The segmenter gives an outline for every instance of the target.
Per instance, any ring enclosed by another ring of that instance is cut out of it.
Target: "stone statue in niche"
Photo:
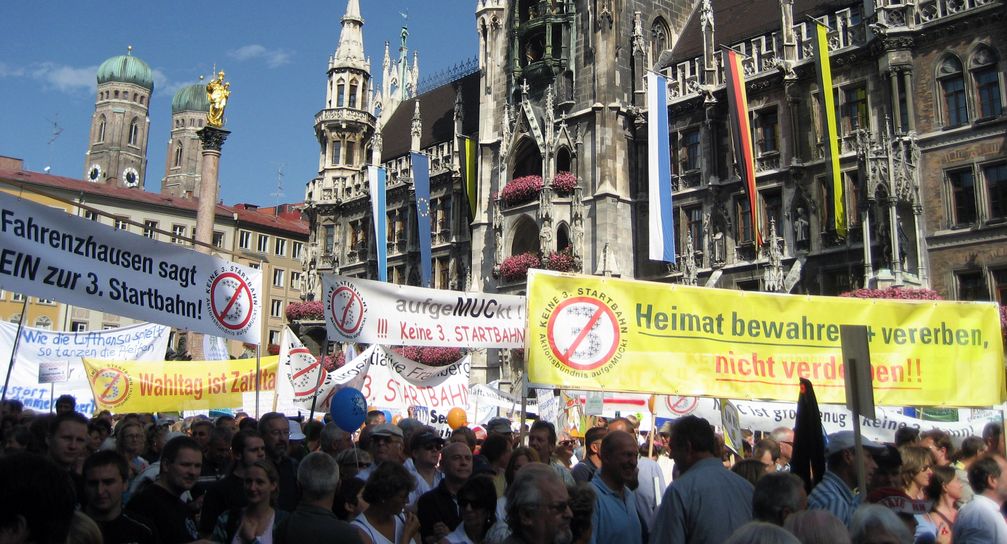
[[[807,218],[807,214],[804,207],[798,207],[796,211],[796,216],[793,223],[795,240],[796,244],[799,249],[805,249],[808,247],[809,239],[809,222]]]

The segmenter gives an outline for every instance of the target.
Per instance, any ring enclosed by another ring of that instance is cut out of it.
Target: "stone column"
[[[213,227],[215,220],[215,208],[218,196],[218,175],[221,150],[223,144],[230,132],[225,130],[208,125],[196,132],[202,143],[202,161],[195,234],[196,241],[201,243],[196,245],[196,250],[209,255],[212,250]],[[187,340],[187,352],[191,355],[193,360],[204,360],[202,333],[189,332]]]
[[[207,125],[197,132],[202,144],[202,151],[201,180],[198,198],[199,202],[197,213],[195,239],[205,245],[198,245],[197,250],[207,254],[211,252],[216,203],[218,198],[218,172],[222,146],[230,132],[226,130]]]

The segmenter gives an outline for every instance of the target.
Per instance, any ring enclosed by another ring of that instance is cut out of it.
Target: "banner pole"
[[[49,411],[51,415],[54,411],[54,407],[53,405],[54,399],[54,382],[50,382],[50,409]]]
[[[521,382],[521,416],[519,422],[519,444],[523,444],[525,435],[525,424],[527,405],[528,386],[527,375],[526,373],[522,375]],[[545,463],[549,461],[541,461]]]
[[[0,394],[0,402],[6,401],[10,379],[12,374],[20,339],[27,313],[28,299],[28,295],[24,295],[24,298],[21,315],[15,335],[14,343],[12,349],[6,377],[5,377],[3,390]]]
[[[317,396],[322,378],[322,371],[324,362],[324,358],[327,354],[329,350],[329,340],[327,336],[319,357],[316,384],[312,397],[311,409],[310,410],[309,420],[313,420],[316,408]]]
[[[261,370],[261,344],[256,344],[256,364],[255,387],[255,416],[258,420],[260,416],[260,400],[261,376],[260,378]]]

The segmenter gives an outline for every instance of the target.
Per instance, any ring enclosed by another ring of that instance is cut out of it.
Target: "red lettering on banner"
[[[394,378],[390,378],[387,383],[387,390],[385,394],[384,401],[391,402],[395,400],[396,394],[396,389],[399,384]],[[391,398],[389,398],[389,394],[391,394]]]

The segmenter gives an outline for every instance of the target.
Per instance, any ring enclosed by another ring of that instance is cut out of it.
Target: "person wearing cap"
[[[417,485],[409,494],[407,505],[407,511],[415,511],[417,502],[423,494],[437,487],[443,479],[443,474],[437,467],[445,440],[435,433],[433,428],[425,427],[412,435],[409,446],[410,456],[404,463],[405,468],[413,475]]]
[[[601,466],[600,450],[602,441],[608,432],[608,429],[600,427],[594,427],[589,429],[585,434],[585,458],[572,468],[571,474],[578,483],[585,482],[590,482],[598,468]]]
[[[808,510],[827,510],[841,520],[848,528],[851,524],[854,512],[863,501],[865,492],[857,489],[857,475],[855,443],[855,435],[853,431],[840,431],[829,436],[826,453],[827,459],[827,469],[822,479],[808,496]],[[870,481],[877,466],[873,458],[873,453],[882,451],[885,446],[864,438],[861,443],[865,450],[864,461],[865,481]]]
[[[496,417],[489,420],[485,426],[488,435],[495,434],[500,434],[513,441],[514,435],[510,420],[502,417]]]
[[[373,470],[382,463],[387,462],[402,463],[404,436],[401,428],[395,425],[385,423],[366,427],[371,430],[368,446],[368,450],[372,458],[372,465],[361,470],[355,477],[366,482]]]
[[[1001,512],[1007,497],[1007,462],[1002,455],[990,454],[972,463],[968,470],[968,478],[974,493],[973,500],[961,508],[952,528],[952,541],[956,544],[1001,543],[1007,542],[1007,523]]]

